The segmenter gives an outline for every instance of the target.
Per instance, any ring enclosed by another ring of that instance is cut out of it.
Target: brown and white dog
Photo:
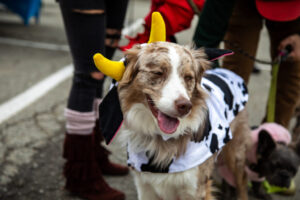
[[[118,84],[118,93],[124,119],[120,130],[119,139],[128,145],[129,165],[132,165],[139,200],[181,200],[212,199],[210,177],[214,167],[214,161],[216,154],[231,138],[229,134],[229,127],[224,127],[213,117],[214,113],[209,110],[207,101],[210,97],[209,91],[217,88],[205,88],[200,85],[205,70],[209,68],[210,64],[203,49],[196,50],[168,42],[157,42],[151,44],[135,46],[125,53],[127,65],[122,78]],[[238,169],[244,169],[245,160],[238,155],[244,155],[247,137],[250,131],[248,127],[245,112],[238,109],[239,105],[230,105],[235,117],[230,126],[234,138],[239,137],[238,142],[233,142],[236,155],[230,155],[230,163],[236,163],[233,167],[237,174],[237,181],[240,185],[240,190],[244,191],[247,186],[244,171]],[[209,130],[221,130],[226,132],[226,138],[221,140],[216,139],[216,134],[206,135]],[[198,152],[193,152],[188,145],[199,145],[202,141],[202,146]],[[195,157],[202,159],[202,163],[189,163],[183,159],[191,160]],[[221,97],[220,101],[227,101],[226,97]],[[182,170],[188,164],[193,167]],[[209,155],[205,151],[201,149],[208,149]],[[203,142],[210,140],[210,144]],[[183,162],[176,163],[179,159]],[[218,116],[218,110],[214,114]],[[229,111],[226,106],[225,112]],[[220,85],[221,88],[226,86]],[[227,120],[227,112],[225,115]]]

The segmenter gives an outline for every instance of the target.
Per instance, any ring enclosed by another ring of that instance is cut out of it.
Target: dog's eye
[[[159,71],[152,71],[152,75],[153,74],[157,76],[162,76],[163,74],[163,72]]]
[[[192,81],[193,80],[193,76],[189,75],[187,75],[184,77],[185,81]]]

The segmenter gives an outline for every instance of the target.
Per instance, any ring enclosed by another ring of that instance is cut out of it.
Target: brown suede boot
[[[65,187],[68,191],[77,196],[91,200],[125,200],[125,195],[121,192],[110,187],[105,181],[102,176],[102,174],[98,164],[96,160],[95,149],[95,142],[93,134],[89,135],[78,135],[66,134],[64,144],[64,148],[63,157],[67,160],[64,166],[64,175],[66,178],[66,183]]]
[[[106,149],[101,144],[97,146],[96,151],[97,157],[97,161],[103,174],[107,175],[118,176],[126,175],[130,172],[129,171],[128,167],[123,166],[119,164],[113,163],[110,161],[108,157],[110,153],[107,149]]]
[[[126,175],[130,172],[129,171],[128,167],[120,165],[121,164],[112,163],[109,159],[110,151],[105,148],[105,147],[100,143],[104,141],[104,139],[100,131],[99,124],[99,120],[97,120],[96,123],[96,125],[94,129],[95,139],[96,145],[95,143],[96,151],[96,158],[99,165],[103,174],[106,175],[119,176]]]

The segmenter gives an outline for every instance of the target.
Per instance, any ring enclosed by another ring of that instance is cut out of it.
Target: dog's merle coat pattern
[[[174,158],[168,166],[162,169],[152,164],[152,158],[148,158],[146,152],[134,152],[130,147],[130,141],[128,144],[128,164],[139,171],[147,171],[155,173],[170,173],[184,171],[202,164],[216,152],[221,150],[224,145],[232,139],[232,134],[230,128],[230,123],[241,110],[243,110],[248,99],[247,89],[241,77],[238,76],[232,72],[224,69],[220,68],[206,71],[201,83],[201,85],[207,92],[209,96],[205,101],[209,109],[207,123],[205,130],[203,141],[199,142],[190,141],[187,148],[186,153],[178,158]]]

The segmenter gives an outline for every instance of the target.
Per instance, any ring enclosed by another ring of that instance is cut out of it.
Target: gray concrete
[[[63,190],[64,180],[62,176],[62,170],[63,160],[61,156],[64,133],[64,122],[63,111],[67,99],[71,81],[68,79],[35,103],[0,125],[0,199],[5,200],[66,199],[64,200],[79,199],[70,195]],[[70,52],[44,50],[16,45],[0,44],[0,105],[71,62]],[[45,0],[39,25],[31,21],[30,26],[25,27],[20,19],[6,10],[0,9],[0,37],[22,39],[32,41],[43,42],[60,45],[67,45],[58,5],[52,0]],[[268,71],[263,71],[260,75],[252,76],[249,86],[250,94],[250,100],[248,105],[250,113],[250,125],[257,125],[263,117],[270,76]],[[123,177],[104,177],[110,185],[126,193],[127,200],[136,200],[136,192],[132,177],[130,175]],[[150,1],[142,1],[132,0],[127,17],[127,24],[138,18],[142,18],[148,11]],[[116,162],[125,164],[126,154],[124,149],[120,149],[116,144],[108,147],[113,152],[111,159]],[[191,40],[196,21],[195,17],[192,28],[177,35],[180,44],[189,44]],[[265,30],[262,34],[261,45],[258,54],[259,58],[269,59],[267,51],[268,42]],[[300,198],[299,186],[295,197],[274,196],[276,200],[283,199],[295,200]],[[117,52],[116,59],[121,57],[121,52]],[[298,174],[296,183],[300,181]]]

